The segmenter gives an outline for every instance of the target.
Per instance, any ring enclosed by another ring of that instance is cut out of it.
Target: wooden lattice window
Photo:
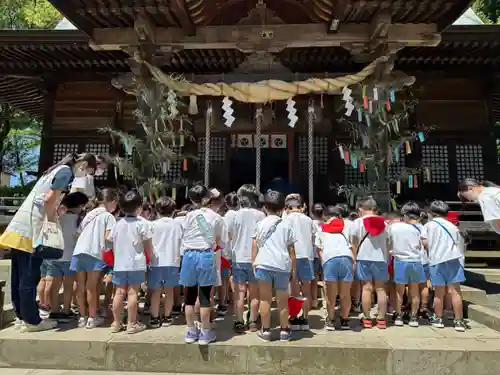
[[[328,173],[329,152],[328,147],[328,137],[318,137],[314,137],[313,144],[314,168],[315,173],[325,174]],[[308,136],[299,136],[298,146],[299,170],[301,174],[306,174],[308,171]]]
[[[167,181],[175,181],[181,178],[181,170],[183,161],[181,159],[177,158],[177,159],[173,160],[168,163],[168,166],[165,177]],[[181,151],[179,145],[174,145],[176,146],[170,146],[170,147],[175,154],[178,155]]]
[[[405,151],[403,147],[399,147],[398,154],[399,152],[399,158],[396,158],[396,156],[393,151],[392,158],[392,162],[390,166],[389,167],[389,177],[392,179],[396,179],[404,173],[405,169]]]
[[[209,156],[211,164],[220,164],[224,163],[226,154],[226,137],[211,137],[210,140],[210,156]],[[199,166],[199,171],[204,174],[205,160],[205,137],[199,137],[197,143],[198,148]]]
[[[482,145],[456,145],[456,153],[457,173],[457,177],[459,181],[465,178],[474,178],[481,181],[484,177],[483,158]]]
[[[450,183],[449,163],[448,152],[448,147],[445,145],[422,145],[422,165],[430,167],[430,173],[431,171],[430,182],[433,183]]]
[[[79,150],[79,145],[77,144],[69,144],[63,143],[65,144],[55,144],[53,150],[53,164],[55,164],[61,160],[67,155],[71,153],[77,153]]]
[[[94,153],[92,154],[101,155],[105,155],[109,154],[110,150],[110,145],[108,144],[86,144],[85,148],[85,152]],[[101,176],[96,176],[95,179],[98,180],[103,180],[107,179],[108,175],[108,171],[106,168]]]

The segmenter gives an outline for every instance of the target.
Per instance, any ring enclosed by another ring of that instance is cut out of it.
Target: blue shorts
[[[363,281],[388,281],[389,277],[388,266],[386,262],[385,262],[359,260],[358,259],[356,266],[356,279]]]
[[[103,271],[105,274],[106,275],[112,275],[113,273],[113,267],[108,266],[107,265]]]
[[[145,280],[145,271],[113,271],[112,282],[113,284],[122,286],[127,285],[138,285],[142,284]]]
[[[43,277],[47,276],[48,266],[48,261],[44,260],[41,265],[40,269],[41,273],[41,277]]]
[[[434,286],[442,286],[461,283],[465,281],[464,269],[459,259],[455,259],[434,265],[429,266],[431,284]]]
[[[217,282],[217,272],[215,266],[214,253],[211,249],[201,250],[191,250],[189,249],[184,252],[180,273],[180,284],[187,287],[194,286],[214,286]]]
[[[403,261],[395,259],[394,262],[394,282],[397,284],[402,284],[406,285],[412,283],[422,283],[426,282],[426,277],[424,267],[420,261],[415,262]]]
[[[233,276],[233,283],[238,284],[256,283],[256,279],[254,273],[253,267],[251,263],[235,263],[232,268]]]
[[[231,266],[231,268],[223,268],[222,271],[221,278],[223,279],[227,279],[231,276],[232,268],[232,263],[229,259],[228,261]]]
[[[147,275],[147,282],[148,288],[157,289],[165,286],[170,287],[175,287],[179,285],[179,268],[171,266],[164,266],[162,267],[152,267],[148,268]]]
[[[323,266],[324,277],[324,281],[336,282],[337,281],[352,282],[354,274],[353,269],[353,261],[351,257],[347,256],[343,256],[339,257],[335,257],[328,260]]]
[[[430,280],[430,275],[429,264],[423,264],[425,276],[426,276],[426,280]]]
[[[47,276],[58,277],[71,276],[75,276],[76,272],[71,270],[70,271],[70,266],[71,262],[69,261],[46,261],[47,263]]]
[[[321,264],[321,262],[319,258],[314,258],[313,262],[313,266],[314,274],[317,275],[322,275],[323,273],[323,268]]]
[[[296,259],[296,269],[295,280],[300,281],[310,281],[314,280],[314,277],[313,262],[306,258]]]
[[[73,256],[71,262],[70,268],[72,271],[81,272],[100,271],[104,271],[107,267],[105,263],[101,260],[90,255],[86,254],[79,254]]]
[[[274,284],[275,289],[282,291],[287,291],[289,286],[290,276],[290,272],[268,270],[260,268],[256,268],[256,272],[255,275],[256,279],[268,284]]]

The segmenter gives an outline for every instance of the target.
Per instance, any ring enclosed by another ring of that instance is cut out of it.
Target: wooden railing
[[[0,230],[4,231],[3,230],[10,222],[10,221],[20,206],[23,202],[26,197],[0,197]]]

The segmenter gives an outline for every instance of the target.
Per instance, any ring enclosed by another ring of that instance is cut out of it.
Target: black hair
[[[131,190],[127,192],[120,198],[119,205],[124,214],[129,215],[135,214],[136,211],[141,207],[143,203],[143,199],[139,193],[135,190]]]
[[[344,203],[343,203],[335,205],[341,210],[341,217],[345,219],[349,218],[350,210],[348,205]]]
[[[88,204],[89,199],[86,194],[85,194],[81,192],[75,192],[67,195],[62,199],[61,204],[62,205],[66,207],[68,209],[73,209],[84,206]]]
[[[155,209],[158,214],[163,217],[172,216],[173,212],[174,212],[176,207],[176,202],[170,197],[166,196],[164,197],[160,197],[155,203]]]
[[[471,188],[477,187],[481,186],[480,182],[475,179],[471,178],[466,178],[462,180],[461,180],[458,185],[458,190],[459,192],[463,192],[467,191]]]
[[[283,194],[277,191],[272,190],[268,190],[264,195],[264,200],[263,205],[267,212],[271,214],[276,214],[284,209],[285,205],[285,198]]]
[[[147,202],[143,202],[142,207],[143,213],[144,211],[151,212],[153,211],[153,209],[152,205]]]
[[[256,186],[252,184],[244,184],[238,189],[237,194],[239,201],[240,206],[244,208],[258,208],[259,206],[260,193]]]
[[[71,153],[67,155],[57,163],[52,166],[45,171],[44,174],[45,175],[51,172],[55,169],[60,166],[65,165],[72,167],[76,164],[80,162],[86,162],[88,167],[95,170],[97,166],[97,158],[95,154],[89,153],[80,153],[82,154],[75,153]]]
[[[332,206],[334,205],[329,205],[328,207],[327,205],[325,212],[325,216],[326,216],[330,218],[342,218],[343,212],[342,208],[338,205]]]
[[[401,215],[411,220],[419,220],[421,216],[422,211],[418,203],[414,202],[407,202],[402,206],[401,211]]]
[[[96,195],[94,199],[89,200],[85,207],[85,212],[89,212],[92,210],[105,203],[108,203],[119,200],[119,190],[112,188],[105,188],[96,190]]]
[[[352,221],[353,221],[360,217],[359,216],[357,212],[353,211],[349,213],[348,219]]]
[[[376,211],[378,210],[378,206],[376,201],[372,196],[368,196],[362,198],[357,201],[356,205],[357,209],[360,209],[364,211]]]
[[[297,194],[291,197],[289,196],[285,198],[285,207],[288,209],[295,209],[302,208],[304,205],[304,201],[301,195]]]
[[[198,184],[189,189],[188,196],[191,201],[198,206],[203,204],[205,200],[205,199],[209,197],[209,192],[207,187],[203,185],[199,184]]]
[[[326,206],[322,203],[315,203],[312,208],[311,211],[312,216],[316,219],[321,220],[323,217],[325,212]]]
[[[228,209],[234,210],[238,209],[239,205],[239,200],[238,196],[236,192],[229,192],[225,197],[225,203]]]
[[[430,204],[429,210],[428,210],[431,216],[436,217],[445,217],[448,215],[449,211],[449,207],[444,201],[436,200]]]

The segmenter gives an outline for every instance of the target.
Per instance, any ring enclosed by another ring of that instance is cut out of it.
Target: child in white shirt
[[[152,233],[153,255],[147,273],[147,278],[148,292],[151,288],[151,305],[150,310],[151,314],[150,325],[153,329],[162,326],[170,326],[173,322],[172,315],[172,311],[174,300],[174,288],[179,286],[180,254],[180,248],[183,230],[182,225],[179,221],[172,218],[173,213],[175,209],[175,201],[169,197],[161,197],[156,201],[155,206],[156,211],[160,218],[152,223]],[[164,292],[165,296],[163,317],[160,317],[160,307],[161,297]]]
[[[450,294],[455,317],[454,324],[456,331],[463,332],[466,330],[467,326],[463,318],[463,310],[462,299],[459,288],[461,283],[465,281],[464,268],[461,262],[464,243],[458,228],[453,224],[445,219],[449,211],[448,205],[442,201],[433,201],[429,208],[429,216],[430,220],[424,225],[421,236],[423,240],[424,245],[428,250],[430,264],[429,269],[431,283],[435,289],[434,304],[435,315],[429,320],[433,326],[439,328],[444,328],[443,319],[443,302],[446,294]]]
[[[184,250],[180,274],[180,284],[185,287],[185,312],[188,329],[185,335],[185,343],[193,343],[197,341],[201,345],[206,345],[216,340],[215,332],[211,329],[210,317],[211,313],[211,295],[212,287],[217,283],[217,274],[215,262],[214,250],[221,245],[224,224],[221,216],[206,206],[210,204],[212,196],[206,186],[197,185],[189,190],[189,197],[197,208],[186,215],[181,246]],[[195,305],[199,296],[201,323],[201,333],[195,325]]]
[[[130,190],[120,198],[120,208],[125,215],[113,228],[108,237],[108,241],[112,243],[112,250],[114,254],[114,260],[112,281],[116,288],[113,300],[113,315],[112,332],[119,332],[124,328],[121,323],[121,315],[125,298],[127,296],[128,308],[128,320],[126,330],[129,335],[142,331],[147,327],[138,321],[138,295],[141,285],[145,278],[147,262],[153,258],[151,224],[140,216],[143,202],[138,192]]]
[[[320,281],[322,277],[323,271],[322,266],[317,247],[315,245],[314,252],[313,268],[314,272],[314,279],[311,283],[311,309],[318,309],[318,281]],[[324,212],[326,208],[324,204],[320,203],[315,203],[311,211],[311,214],[315,228],[315,232],[318,232],[320,225],[324,223]]]
[[[291,284],[293,297],[301,297],[301,291],[305,301],[302,308],[303,316],[299,317],[290,317],[290,323],[293,330],[309,330],[308,316],[311,300],[311,282],[314,278],[313,259],[314,261],[314,236],[316,231],[316,227],[312,219],[303,213],[304,203],[301,195],[285,200],[285,205],[287,212],[286,221],[291,227],[296,236],[297,240],[294,245],[297,263],[294,278]]]
[[[425,271],[422,262],[422,255],[424,251],[421,239],[422,226],[418,221],[420,217],[421,210],[417,203],[412,202],[408,202],[401,208],[402,221],[392,223],[388,229],[389,239],[391,254],[394,258],[394,281],[396,285],[396,293],[397,299],[394,305],[395,310],[394,323],[397,326],[403,326],[404,324],[401,313],[401,308],[406,287],[408,284],[408,298],[411,299],[411,314],[409,324],[412,327],[418,327],[418,312],[420,305],[420,295],[419,284],[426,281]]]
[[[291,335],[288,318],[289,282],[293,277],[296,267],[296,262],[294,244],[297,240],[292,228],[288,222],[279,217],[285,206],[285,200],[282,194],[276,191],[268,191],[264,197],[264,207],[267,217],[258,223],[253,237],[252,256],[255,274],[259,284],[260,308],[262,327],[258,334],[259,338],[265,341],[271,341],[271,306],[273,295],[272,288],[274,284],[278,306],[280,313],[280,340],[285,341],[291,340]]]
[[[350,237],[349,227],[346,222],[342,217],[342,209],[338,206],[328,206],[325,211],[326,222],[320,225],[320,229],[316,235],[316,245],[319,251],[323,263],[324,279],[326,285],[327,311],[328,315],[325,321],[325,329],[331,331],[335,330],[335,306],[337,295],[340,295],[341,325],[341,329],[346,330],[350,329],[348,323],[348,317],[351,307],[351,296],[350,292],[353,279],[356,255],[349,239]]]
[[[78,230],[79,234],[73,255],[70,269],[76,271],[77,275],[77,290],[76,294],[81,316],[78,323],[78,327],[84,327],[88,329],[94,328],[103,324],[104,320],[98,314],[100,290],[103,275],[106,265],[103,260],[103,252],[106,248],[106,240],[116,223],[115,218],[112,213],[116,210],[118,198],[118,191],[114,189],[106,188],[96,192],[97,199],[88,205],[87,210],[91,210],[86,215],[80,224]]]
[[[358,201],[357,205],[360,217],[353,222],[351,229],[351,233],[353,245],[356,249],[357,258],[356,271],[356,278],[362,282],[362,304],[364,316],[362,320],[364,328],[372,328],[372,322],[370,314],[372,303],[372,295],[375,289],[377,296],[378,310],[377,327],[380,329],[386,329],[386,322],[385,318],[387,306],[387,296],[385,285],[389,277],[388,272],[387,236],[385,218],[377,215],[377,203],[371,196]]]
[[[259,297],[257,281],[255,278],[254,271],[252,264],[252,239],[257,223],[265,218],[265,214],[257,208],[260,194],[255,186],[250,184],[246,184],[241,186],[237,193],[241,208],[234,214],[232,219],[228,223],[228,233],[231,243],[233,264],[232,269],[233,274],[235,310],[235,320],[233,324],[234,331],[238,333],[242,333],[247,329],[252,332],[257,332],[257,321],[259,305]],[[248,291],[250,306],[248,320],[245,326],[244,317],[244,306]]]

